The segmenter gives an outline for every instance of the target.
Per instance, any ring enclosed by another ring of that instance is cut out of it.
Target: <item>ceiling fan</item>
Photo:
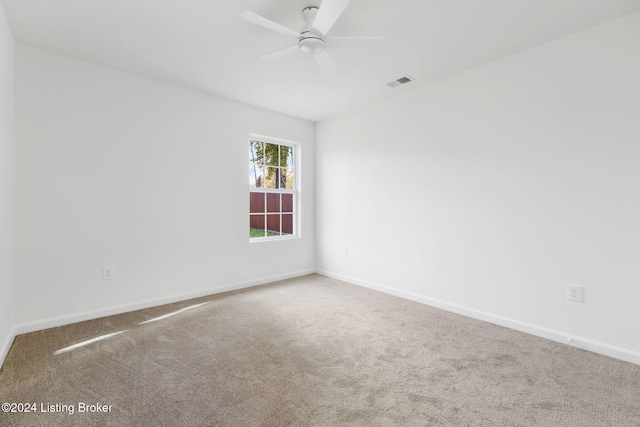
[[[349,0],[323,0],[320,7],[311,6],[302,9],[302,15],[306,22],[305,26],[300,32],[293,30],[275,22],[249,11],[243,12],[241,18],[253,23],[288,36],[298,38],[297,44],[260,56],[264,60],[274,59],[298,50],[304,53],[312,55],[323,72],[330,72],[336,68],[336,64],[326,50],[326,39],[376,39],[382,37],[326,37],[326,35],[347,7]]]

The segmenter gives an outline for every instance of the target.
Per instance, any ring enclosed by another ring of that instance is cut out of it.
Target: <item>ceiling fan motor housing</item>
[[[301,37],[298,44],[300,51],[310,54],[315,55],[321,53],[325,50],[325,43],[322,39],[312,35],[308,35],[310,36],[305,36]]]
[[[323,37],[313,34],[310,30],[318,11],[318,7],[308,7],[303,9],[302,14],[306,22],[306,27],[302,30],[298,45],[300,50],[301,51],[308,54],[315,55],[321,53],[325,50],[325,43]]]

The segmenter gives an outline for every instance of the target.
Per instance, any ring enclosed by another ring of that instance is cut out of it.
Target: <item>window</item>
[[[250,233],[250,240],[271,240],[295,236],[297,223],[296,214],[296,148],[295,144],[272,139],[259,137],[250,139],[249,144]]]

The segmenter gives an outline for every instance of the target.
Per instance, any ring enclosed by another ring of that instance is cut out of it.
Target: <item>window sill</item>
[[[293,240],[298,239],[301,237],[297,235],[291,235],[289,236],[279,236],[263,237],[251,238],[249,239],[250,243],[267,242],[281,241],[288,240]]]

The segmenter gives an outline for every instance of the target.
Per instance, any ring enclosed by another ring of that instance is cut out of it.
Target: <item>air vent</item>
[[[388,83],[386,84],[391,87],[396,87],[414,81],[414,79],[409,76],[405,75],[405,76],[398,78],[398,79]]]

